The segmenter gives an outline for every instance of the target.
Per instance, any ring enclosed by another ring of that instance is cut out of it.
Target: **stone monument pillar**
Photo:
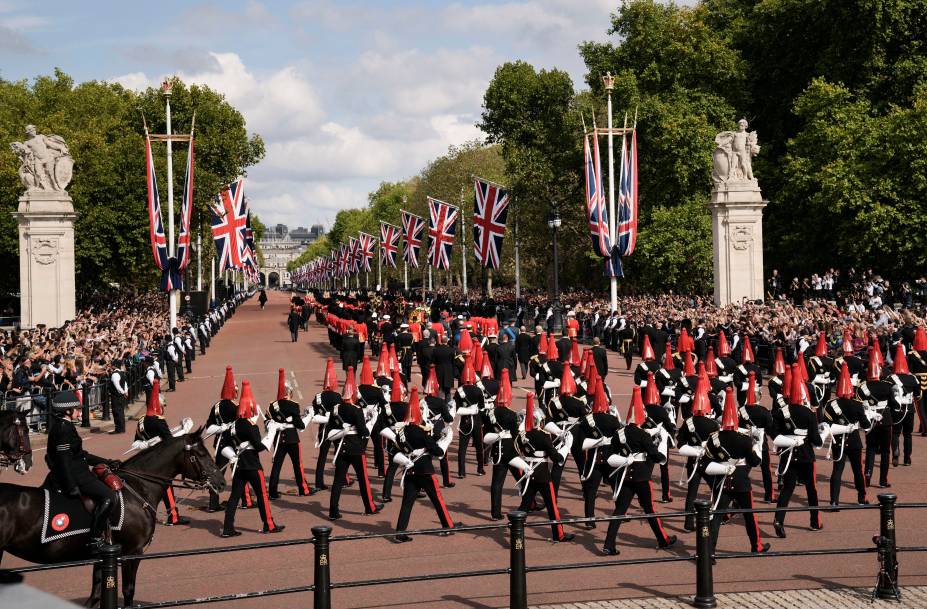
[[[26,191],[19,201],[18,211],[13,214],[19,225],[21,324],[22,328],[32,328],[39,324],[57,327],[76,316],[74,233],[74,222],[77,216],[70,197],[65,189],[72,177],[73,161],[61,136],[36,134],[35,126],[26,127],[27,141],[13,143],[12,148],[21,159],[19,174]]]
[[[713,187],[709,206],[712,216],[714,283],[714,302],[720,306],[740,302],[744,299],[760,300],[764,297],[762,210],[766,205],[757,182],[752,172],[752,159],[759,151],[756,132],[747,132],[747,120],[740,119],[738,132],[725,131],[715,137],[717,147],[713,155]]]

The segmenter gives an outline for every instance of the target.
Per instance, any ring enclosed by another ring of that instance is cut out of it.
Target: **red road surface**
[[[288,295],[272,292],[266,309],[261,311],[255,299],[243,305],[194,365],[194,373],[168,399],[166,415],[171,426],[188,415],[199,425],[218,396],[226,364],[233,365],[237,381],[250,378],[257,401],[264,407],[276,397],[277,369],[281,366],[294,373],[305,405],[319,389],[327,355],[332,355],[324,329],[313,322],[297,343],[291,343],[285,323]],[[312,545],[142,562],[135,602],[149,602],[306,585],[312,582]],[[413,543],[397,545],[385,539],[334,542],[330,557],[333,582],[506,567],[508,560],[507,530],[458,533],[450,537],[416,537]],[[159,527],[149,551],[215,547],[272,540],[310,538],[310,527],[327,523],[328,491],[304,499],[296,496],[289,462],[283,469],[282,499],[272,503],[274,520],[288,527],[281,535],[259,535],[260,523],[257,510],[238,511],[237,526],[245,535],[233,540],[220,540],[222,514],[207,514],[199,510],[206,502],[205,493],[178,490],[182,513],[193,518],[192,526]],[[528,575],[529,604],[572,602],[633,597],[694,594],[694,564],[683,562],[660,565],[627,566],[539,573]],[[877,568],[875,555],[720,560],[715,570],[715,591],[782,589],[873,585]],[[508,607],[508,577],[495,576],[333,590],[333,608],[413,607]],[[769,514],[760,516],[761,535],[777,550],[870,546],[878,528],[878,511],[823,513],[824,531],[809,532],[807,513],[790,514],[787,520],[788,539],[775,539]],[[526,548],[528,566],[605,560],[599,553],[606,527],[601,523],[596,531],[577,530],[574,543],[550,544],[548,527],[529,527]],[[489,524],[489,476],[456,480],[456,440],[451,449],[453,489],[441,489],[454,520],[466,524]],[[334,535],[389,532],[395,527],[401,493],[398,489],[381,515],[365,516],[356,485],[344,491],[340,508],[346,518],[334,523]],[[65,598],[83,602],[91,584],[89,567],[27,575],[29,584]],[[894,469],[890,477],[901,502],[925,501],[927,492],[921,471],[927,451],[925,439],[915,437],[914,466]],[[622,558],[661,557],[645,521],[624,524],[618,540]],[[898,545],[927,545],[927,530],[920,525],[927,512],[901,509],[897,515]],[[560,507],[562,518],[582,517],[582,500],[577,473],[571,459],[561,488]],[[233,608],[311,607],[310,593],[211,605]],[[900,555],[901,585],[927,584],[927,559],[918,553]],[[84,443],[90,452],[117,458],[128,446],[132,437],[95,434]],[[612,370],[607,381],[625,410],[632,381],[618,357],[610,353]],[[718,551],[746,551],[749,545],[740,519],[723,527]],[[440,526],[428,500],[419,500],[413,511],[411,529]],[[694,553],[694,535],[684,532],[678,519],[663,524],[681,539],[673,553]],[[46,474],[41,452],[34,468],[24,479],[6,472],[2,481],[38,485]],[[313,431],[304,435],[302,447],[308,480],[313,481],[316,454]],[[825,503],[830,463],[818,461],[818,492]],[[681,511],[683,489],[674,484],[674,502],[657,506],[658,511]],[[613,507],[608,490],[600,490],[596,515],[608,515]],[[509,479],[503,500],[506,511],[517,507],[518,497]],[[844,501],[856,498],[845,471]],[[382,486],[369,459],[371,481],[377,495]],[[675,483],[681,474],[678,458],[670,470]],[[25,564],[7,555],[4,568]],[[528,521],[546,518],[544,514],[531,514]],[[763,490],[756,471],[754,489]],[[523,399],[516,399],[516,409],[523,408]],[[331,482],[330,462],[325,482]],[[805,501],[800,487],[795,496]]]

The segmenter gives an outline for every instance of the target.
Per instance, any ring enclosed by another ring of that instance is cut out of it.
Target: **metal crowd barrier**
[[[714,591],[713,566],[716,560],[862,554],[877,554],[878,573],[873,598],[899,600],[898,553],[927,551],[927,546],[898,547],[896,537],[896,509],[927,509],[927,503],[896,504],[896,494],[886,493],[878,495],[878,505],[853,505],[808,507],[712,510],[708,500],[696,500],[694,512],[657,513],[660,519],[696,516],[696,553],[639,559],[599,560],[577,563],[529,566],[526,557],[525,527],[547,527],[556,524],[643,520],[654,516],[647,514],[526,522],[526,512],[514,511],[508,514],[509,524],[464,526],[453,529],[455,533],[509,529],[509,566],[502,568],[336,582],[331,581],[332,545],[353,541],[394,537],[397,532],[332,536],[332,526],[313,526],[311,538],[124,556],[119,545],[106,545],[97,559],[32,566],[9,570],[14,573],[26,573],[92,565],[101,569],[103,583],[101,609],[118,609],[118,568],[121,561],[152,560],[313,544],[314,551],[312,583],[299,586],[194,598],[135,604],[123,609],[153,609],[224,602],[306,592],[313,592],[313,609],[332,609],[332,590],[422,581],[505,575],[509,578],[509,609],[528,609],[528,573],[647,564],[695,562],[695,592],[692,605],[700,609],[710,609],[718,606]],[[762,553],[736,552],[712,554],[710,528],[712,515],[753,513],[804,512],[813,510],[824,512],[859,510],[879,510],[879,528],[873,546],[772,552]],[[425,529],[402,532],[408,535],[437,535],[448,529]]]

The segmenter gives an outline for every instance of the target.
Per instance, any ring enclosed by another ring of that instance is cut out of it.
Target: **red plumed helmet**
[[[746,397],[745,405],[750,406],[757,405],[756,386],[756,374],[754,371],[750,371],[748,377],[748,387]]]
[[[691,352],[684,352],[684,368],[683,372],[685,376],[695,376],[695,370],[694,366]]]
[[[842,346],[842,351],[844,356],[850,356],[854,354],[854,350],[852,336],[850,329],[846,328],[844,331]]]
[[[782,376],[786,374],[787,369],[785,365],[784,357],[783,352],[781,347],[777,347],[775,351],[773,369],[773,373],[777,376]]]
[[[338,382],[332,358],[327,358],[326,369],[323,382],[323,390],[328,391],[337,391]]]
[[[677,342],[678,350],[682,353],[688,353],[692,351],[689,341],[690,341],[690,337],[688,333],[686,328],[682,328],[679,338]]]
[[[468,330],[464,329],[460,331],[460,338],[458,342],[457,347],[462,353],[467,354],[471,353],[473,346],[473,342]]]
[[[548,348],[548,342],[546,333],[542,332],[540,335],[538,346],[538,352],[541,354],[546,355]]]
[[[668,371],[674,369],[675,367],[673,358],[671,344],[666,344],[666,350],[663,364],[663,368]]]
[[[596,385],[593,402],[593,413],[604,413],[608,412],[608,401],[605,390],[605,382],[596,376]]]
[[[872,348],[876,351],[878,358],[880,367],[885,365],[885,359],[883,354],[881,351],[881,346],[876,335],[872,333],[871,338],[871,342]]]
[[[511,405],[512,401],[512,390],[508,368],[503,368],[500,373],[499,389],[496,400],[497,405],[507,407]]]
[[[629,425],[634,425],[639,426],[643,424],[646,418],[644,407],[641,396],[641,391],[639,386],[634,386],[632,390],[632,395],[626,422]]]
[[[238,419],[249,419],[257,415],[257,405],[252,392],[250,381],[246,380],[242,381],[241,397],[238,410]]]
[[[848,366],[846,362],[843,362],[837,383],[836,394],[838,398],[847,399],[853,398],[855,394]]]
[[[927,351],[927,332],[923,326],[918,326],[915,331],[915,335],[913,341],[912,348],[918,352],[922,352]]]
[[[877,352],[874,348],[870,348],[869,353],[867,369],[867,381],[878,381],[881,376],[881,366]]]
[[[826,341],[825,334],[822,330],[820,333],[819,331],[815,352],[815,357],[827,357],[827,346]]]
[[[808,382],[809,377],[804,357],[803,352],[799,352],[797,360],[798,370],[800,373],[802,378],[802,382]]]
[[[548,361],[555,361],[559,359],[559,352],[555,341],[550,337],[547,342],[547,357]]]
[[[484,357],[484,354],[481,346],[479,342],[474,342],[472,353],[473,359],[473,363],[474,371],[481,370]]]
[[[791,367],[785,367],[785,371],[783,375],[781,393],[787,403],[790,399],[792,391],[792,376]]]
[[[483,356],[482,367],[480,374],[481,378],[494,378],[494,375],[489,356]]]
[[[748,335],[745,334],[743,337],[743,346],[742,363],[746,364],[755,362],[755,357],[751,343]]]
[[[792,383],[790,395],[790,405],[801,405],[810,403],[807,392],[807,387],[803,378],[798,364],[792,364]]]
[[[589,375],[587,381],[586,392],[588,396],[592,396],[594,397],[596,390],[597,385],[601,382],[601,380],[594,366],[590,367]]]
[[[648,372],[647,385],[644,395],[644,401],[645,405],[660,405],[660,396],[655,381],[653,372]]]
[[[390,402],[403,402],[404,392],[404,387],[399,372],[393,372],[390,396]]]
[[[220,399],[225,400],[234,400],[236,393],[236,387],[232,369],[232,366],[226,366],[225,376],[220,396]]]
[[[708,416],[712,411],[711,405],[708,396],[708,386],[709,382],[706,375],[700,375],[696,384],[695,394],[693,398],[692,411],[692,416]]]
[[[349,404],[355,404],[357,400],[357,396],[358,392],[356,383],[355,374],[353,366],[349,366],[347,371],[344,386],[342,392],[342,401]]]
[[[476,377],[471,354],[466,356],[463,369],[461,373],[460,384],[463,385],[470,385],[475,383]]]
[[[589,369],[591,362],[590,357],[591,353],[588,349],[584,348],[580,357],[580,375],[584,378],[588,379]]]
[[[424,390],[425,394],[433,397],[437,397],[440,390],[436,374],[435,364],[431,364],[429,368],[429,373],[428,378],[424,386]]]
[[[559,390],[559,394],[562,396],[573,396],[576,392],[576,384],[571,370],[569,366],[564,366],[562,375],[561,376],[561,382]]]
[[[571,342],[570,365],[573,366],[579,367],[581,363],[579,349],[577,340],[574,338]]]
[[[725,391],[725,400],[721,425],[722,430],[738,430],[739,424],[736,399],[732,389],[729,385]]]
[[[154,379],[153,384],[147,404],[146,416],[159,416],[163,414],[163,410],[161,405],[160,392],[160,383],[159,379]]]
[[[526,395],[525,418],[525,430],[526,432],[534,430],[534,394],[530,392]]]
[[[909,375],[910,373],[903,344],[899,343],[896,348],[895,356],[893,362],[893,374],[904,374]]]
[[[728,341],[724,332],[719,330],[718,340],[718,344],[717,357],[730,357],[731,351]]]
[[[407,415],[406,419],[408,423],[415,425],[420,425],[422,421],[421,414],[421,405],[417,387],[413,386],[410,391],[409,402],[408,401]]]
[[[718,377],[718,372],[715,360],[715,355],[712,347],[710,345],[707,350],[704,366],[705,371],[709,377]]]
[[[368,355],[364,355],[362,365],[360,380],[360,385],[374,385],[374,380],[370,363],[370,359]]]
[[[649,340],[649,336],[645,335],[643,339],[642,352],[642,360],[654,360],[656,356]]]
[[[387,345],[384,343],[381,348],[376,372],[376,376],[389,378],[391,376],[389,368],[389,354]]]
[[[285,374],[285,368],[279,368],[278,373],[278,388],[276,400],[280,400],[285,399],[287,395],[286,379]]]
[[[389,354],[388,365],[391,374],[394,371],[400,370],[400,366],[398,360],[395,347],[395,342],[389,346]]]

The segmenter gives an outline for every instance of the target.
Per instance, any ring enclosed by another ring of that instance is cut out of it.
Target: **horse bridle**
[[[209,487],[210,483],[207,475],[205,469],[200,462],[198,457],[193,451],[195,444],[184,444],[184,450],[187,455],[187,461],[192,465],[197,466],[202,477],[198,480],[194,480],[187,478],[183,471],[182,474],[181,484],[172,484],[175,478],[128,469],[122,468],[118,470],[118,474],[126,474],[141,480],[161,484],[168,484],[178,488],[182,488],[194,490],[199,490]]]
[[[7,467],[14,466],[21,462],[25,456],[31,454],[32,450],[28,445],[28,429],[18,417],[14,423],[16,430],[16,447],[15,451],[4,451],[0,452],[0,467]]]

